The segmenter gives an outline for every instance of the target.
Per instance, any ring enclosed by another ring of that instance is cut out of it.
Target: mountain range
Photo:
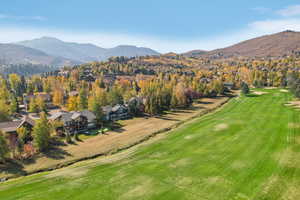
[[[30,64],[43,65],[58,66],[69,65],[78,64],[79,62],[68,59],[58,56],[53,56],[49,55],[42,51],[35,49],[26,47],[21,45],[13,44],[0,44],[0,65],[19,64],[26,64],[26,63]]]
[[[297,32],[288,30],[286,31],[274,34],[268,35],[263,36],[248,40],[242,42],[228,47],[205,52],[201,50],[196,50],[185,53],[182,55],[189,56],[198,57],[217,58],[215,59],[221,58],[244,57],[252,57],[250,58],[259,57],[279,57],[283,56],[292,55],[300,52],[300,32]]]
[[[129,57],[151,55],[159,55],[159,53],[149,48],[139,47],[127,45],[122,45],[112,48],[102,48],[92,44],[84,44],[67,42],[51,37],[43,37],[41,38],[14,43],[10,43],[0,44],[0,65],[21,64],[26,64],[47,65],[57,67],[68,65],[74,65],[94,61],[103,61],[113,56],[124,56]]]
[[[42,38],[6,44],[0,44],[0,66],[14,64],[29,64],[44,65],[58,67],[69,65],[74,65],[94,61],[103,61],[113,56],[124,56],[129,57],[151,55],[159,55],[159,53],[149,48],[140,47],[125,45],[118,46],[113,48],[102,48],[92,44],[86,44],[67,42],[51,37],[42,37]],[[184,56],[201,57],[213,59],[239,57],[278,57],[295,54],[300,54],[300,32],[297,32],[288,30],[286,31],[270,35],[263,36],[248,40],[225,48],[217,49],[212,51],[194,50],[183,54]]]
[[[55,38],[51,37],[43,37],[37,39],[18,42],[17,44],[42,51],[49,55],[54,56],[61,57],[72,60],[84,63],[94,61],[102,61],[107,59],[113,56],[124,56],[129,57],[149,55],[159,55],[159,53],[153,50],[148,48],[132,46],[128,45],[123,45],[112,48],[102,48],[92,44],[85,44],[70,42],[65,42]]]

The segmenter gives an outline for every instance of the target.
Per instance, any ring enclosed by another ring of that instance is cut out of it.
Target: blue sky
[[[217,0],[202,1],[198,0],[111,0],[30,0],[23,1],[17,0],[2,0],[0,10],[0,42],[12,42],[44,36],[52,36],[66,41],[83,42],[89,42],[104,47],[111,47],[122,44],[126,44],[149,47],[162,52],[182,52],[195,49],[202,49],[207,50],[224,47],[254,37],[290,29],[300,31],[300,2],[295,0],[255,0],[249,1],[229,0],[225,1]]]

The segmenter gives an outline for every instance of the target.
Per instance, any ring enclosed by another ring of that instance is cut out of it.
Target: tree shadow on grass
[[[0,165],[0,170],[1,172],[5,172],[9,174],[22,175],[26,175],[26,171],[24,171],[24,167],[22,163],[18,161],[16,161],[9,159],[11,160],[7,160],[5,163],[1,164]]]
[[[180,121],[180,120],[167,117],[163,116],[156,116],[155,118],[164,120],[173,121]]]
[[[213,102],[208,102],[200,101],[197,103],[201,104],[205,104],[205,105],[209,104],[213,104]]]
[[[125,129],[121,128],[116,128],[114,129],[111,130],[118,133],[121,133],[125,131]]]
[[[55,146],[52,147],[48,150],[44,152],[43,151],[43,155],[47,157],[48,158],[54,159],[57,160],[63,159],[67,156],[71,156],[73,155],[69,153],[65,150]]]
[[[173,110],[173,113],[193,113],[191,112],[195,110],[198,108],[192,107],[188,107],[190,108],[182,109]]]

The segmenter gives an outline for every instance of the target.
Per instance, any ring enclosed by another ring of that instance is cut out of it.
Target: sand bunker
[[[286,93],[290,92],[289,91],[285,89],[281,89],[280,92]]]
[[[269,92],[256,91],[254,92],[253,93],[253,94],[260,95],[267,94]]]
[[[189,140],[193,138],[193,136],[192,135],[188,135],[183,138]]]
[[[223,124],[219,124],[215,126],[214,131],[220,131],[228,129],[229,125],[228,127],[228,124],[222,123]]]
[[[291,106],[296,108],[300,108],[300,101],[291,101],[286,104],[284,105],[288,106]]]

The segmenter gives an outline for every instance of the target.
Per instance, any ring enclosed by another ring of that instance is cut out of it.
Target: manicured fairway
[[[151,144],[142,146],[122,153],[124,157],[114,160],[112,156],[109,162],[102,158],[76,164],[67,168],[17,179],[0,184],[0,200],[33,199],[41,200],[46,199],[82,199],[86,200],[97,199],[192,199],[199,200],[203,199],[254,200],[269,200],[277,199],[300,200],[300,112],[283,104],[292,99],[291,94],[274,90],[262,90],[268,93],[261,95],[254,95],[233,99],[219,111],[195,120],[168,134],[168,136]]]

